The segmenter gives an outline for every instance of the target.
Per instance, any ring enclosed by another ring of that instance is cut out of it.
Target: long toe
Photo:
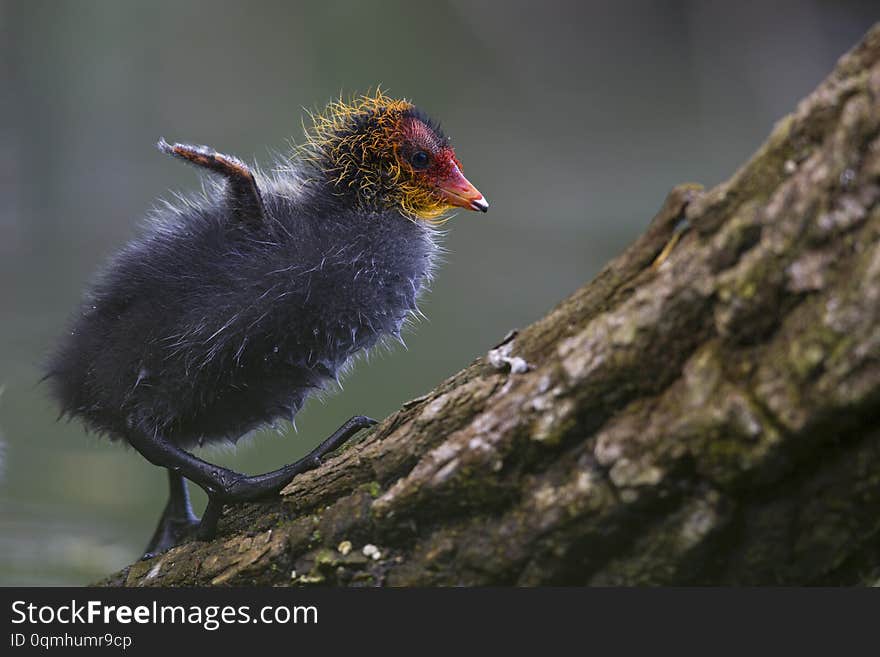
[[[200,523],[196,517],[189,517],[184,519],[173,519],[163,518],[141,559],[143,560],[150,559],[163,553],[174,547],[187,541],[195,536]]]

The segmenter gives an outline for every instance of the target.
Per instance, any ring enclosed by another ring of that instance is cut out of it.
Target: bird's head
[[[312,126],[306,128],[305,158],[331,187],[334,194],[347,197],[360,206],[383,209],[394,208],[410,218],[434,222],[455,207],[487,212],[488,204],[483,196],[462,174],[461,165],[448,139],[439,127],[408,101],[391,99],[378,91],[349,101],[334,101],[322,112],[312,116]]]

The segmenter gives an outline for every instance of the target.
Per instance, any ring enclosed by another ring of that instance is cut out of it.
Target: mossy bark
[[[105,584],[142,585],[872,584],[880,581],[880,106],[880,24],[838,64],[831,76],[778,125],[756,155],[727,182],[707,192],[692,184],[674,189],[644,235],[588,284],[544,317],[421,398],[406,404],[363,439],[287,486],[278,502],[227,509],[216,541],[189,543],[109,577]]]

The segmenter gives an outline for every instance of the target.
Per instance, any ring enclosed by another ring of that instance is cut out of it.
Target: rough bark
[[[880,24],[840,62],[827,80],[776,126],[766,143],[730,180],[708,192],[693,184],[675,188],[644,234],[596,278],[548,314],[419,399],[407,403],[365,437],[287,487],[279,501],[228,509],[215,542],[189,543],[109,577],[105,584],[155,585],[808,584],[866,584],[880,581],[880,154]]]

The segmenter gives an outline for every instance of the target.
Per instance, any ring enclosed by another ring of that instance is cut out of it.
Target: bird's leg
[[[170,470],[168,471],[170,495],[158,525],[148,545],[142,558],[146,559],[166,551],[190,535],[199,524],[199,519],[192,511],[186,482],[180,474]]]
[[[211,540],[216,534],[217,526],[223,510],[223,502],[214,498],[210,498],[201,519],[196,536],[197,540],[204,541]]]
[[[155,465],[168,468],[172,472],[191,480],[205,490],[209,499],[208,507],[198,530],[198,537],[204,541],[214,537],[223,504],[253,501],[278,493],[297,475],[320,466],[323,457],[345,443],[359,430],[375,425],[376,421],[363,416],[355,416],[350,419],[302,459],[278,469],[261,475],[249,476],[212,464],[197,457],[160,436],[153,436],[140,432],[131,432],[128,437],[129,443],[149,461]]]
[[[227,181],[226,193],[228,202],[244,220],[256,223],[261,222],[265,216],[262,198],[253,173],[247,165],[234,156],[219,153],[208,147],[176,143],[172,145],[160,139],[157,146],[161,151],[223,176]]]
[[[222,512],[223,504],[238,501],[249,501],[278,492],[297,475],[315,468],[320,465],[324,456],[340,447],[361,429],[376,425],[376,420],[362,416],[356,416],[351,418],[326,439],[305,456],[294,463],[274,471],[260,475],[252,476],[236,475],[243,478],[234,483],[232,494],[236,496],[232,498],[221,495],[212,496],[208,490],[209,501],[199,527],[198,536],[199,540],[209,540],[214,537],[218,521]]]

